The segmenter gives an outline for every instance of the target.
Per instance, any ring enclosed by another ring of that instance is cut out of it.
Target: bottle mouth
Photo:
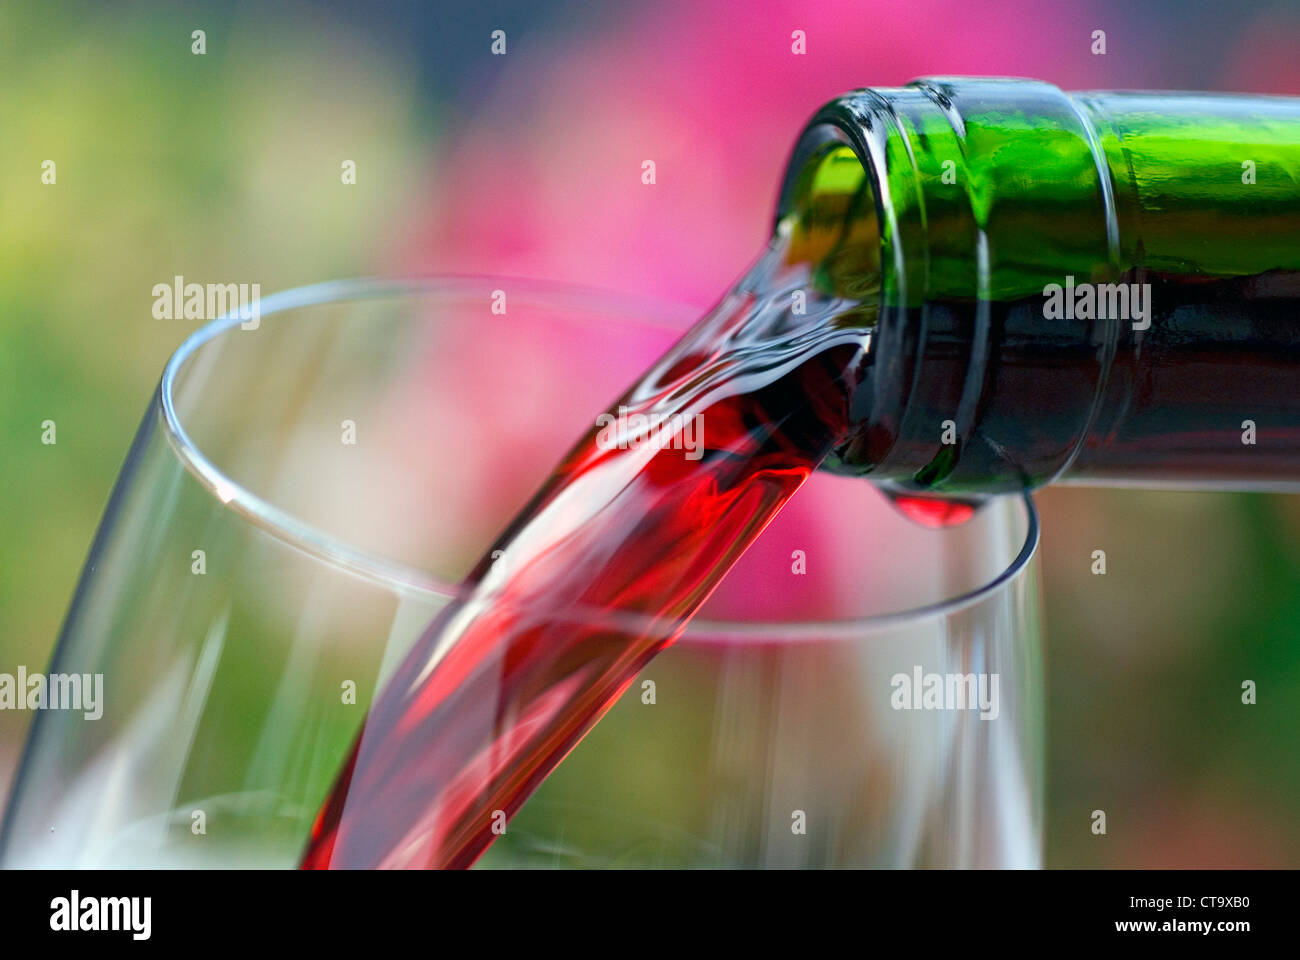
[[[792,160],[776,228],[786,239],[785,257],[788,264],[805,264],[820,295],[853,301],[875,299],[880,292],[881,240],[875,192],[866,168],[852,146],[832,136],[823,139],[815,134],[804,152]]]
[[[908,284],[908,272],[924,262],[924,254],[903,258],[908,224],[900,229],[895,201],[891,194],[885,159],[891,142],[900,143],[898,125],[884,98],[871,90],[860,90],[830,102],[813,117],[797,141],[786,169],[777,205],[775,230],[788,237],[789,257],[804,260],[820,293],[860,301],[873,323],[871,356],[850,396],[851,434],[823,465],[827,470],[859,476],[871,474],[894,446],[912,374],[919,332],[908,316],[909,287],[918,293],[922,283]]]

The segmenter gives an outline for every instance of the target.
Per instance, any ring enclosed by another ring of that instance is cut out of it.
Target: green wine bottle
[[[1016,79],[930,78],[900,88],[859,90],[830,102],[815,115],[797,142],[781,191],[776,228],[794,259],[816,264],[808,277],[820,296],[872,305],[871,360],[852,396],[855,431],[831,459],[830,469],[865,475],[897,491],[963,495],[1031,488],[1053,481],[1269,489],[1300,488],[1300,99],[1191,93],[1065,93],[1050,84]]]

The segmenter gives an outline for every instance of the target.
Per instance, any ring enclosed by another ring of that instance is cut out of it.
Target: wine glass
[[[693,318],[686,308],[532,280],[336,281],[264,299],[258,325],[230,315],[195,332],[170,359],[117,481],[60,635],[49,673],[102,677],[101,715],[49,710],[37,713],[4,819],[0,863],[7,867],[296,866],[315,818],[378,690],[479,557],[570,445]],[[1034,505],[1027,497],[992,500],[964,524],[933,530],[909,521],[863,480],[817,474],[758,539],[677,644],[658,656],[528,802],[478,864],[482,867],[1037,866],[1041,864],[1043,709]]]

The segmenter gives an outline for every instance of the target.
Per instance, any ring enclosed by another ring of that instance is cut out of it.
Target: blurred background
[[[80,3],[9,0],[0,11],[0,671],[43,669],[110,489],[165,360],[199,321],[154,319],[152,285],[171,279],[260,282],[263,293],[340,276],[472,272],[555,279],[665,298],[706,309],[757,252],[769,228],[778,179],[797,131],[820,102],[857,85],[894,85],[925,74],[1002,74],[1046,79],[1066,89],[1169,88],[1300,94],[1300,7],[1292,3],[1144,2],[778,2],[479,0],[473,3]],[[1047,865],[1059,867],[1300,866],[1300,753],[1295,743],[1300,677],[1300,497],[1065,489],[1040,493],[1048,698]],[[0,711],[0,795],[10,782],[31,713]],[[1107,809],[1108,836],[1091,835],[1089,814]],[[1240,705],[1241,681],[1257,682],[1259,705]],[[39,443],[43,420],[58,422],[58,445]],[[644,158],[657,162],[655,189],[639,182]],[[807,32],[807,55],[790,55],[792,30]],[[491,31],[506,31],[507,55],[491,55]],[[41,184],[42,162],[57,161],[57,186]],[[1095,549],[1107,551],[1108,575],[1090,573]],[[340,164],[355,161],[356,185],[340,185]],[[1090,53],[1095,29],[1106,30],[1107,54]],[[192,54],[192,31],[205,30],[206,54]]]

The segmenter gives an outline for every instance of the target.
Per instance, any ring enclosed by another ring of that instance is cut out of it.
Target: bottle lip
[[[924,272],[928,261],[922,217],[900,217],[900,211],[923,210],[917,194],[899,203],[892,192],[901,187],[914,193],[919,189],[919,178],[907,136],[888,101],[888,89],[858,88],[823,105],[800,132],[788,161],[776,205],[774,230],[792,210],[802,169],[828,145],[849,146],[862,165],[868,179],[880,232],[880,280],[878,298],[878,320],[872,336],[872,370],[868,397],[854,400],[866,413],[856,434],[884,440],[886,449],[893,447],[917,367],[924,330],[910,320],[906,306],[924,296]],[[911,170],[897,171],[904,175],[890,178],[890,141],[901,142]],[[853,472],[869,475],[875,464],[858,462]]]

